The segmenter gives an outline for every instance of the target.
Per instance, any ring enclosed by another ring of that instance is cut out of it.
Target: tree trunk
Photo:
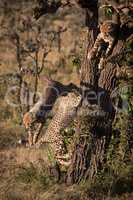
[[[107,58],[106,62],[106,66],[101,72],[98,76],[98,69],[99,57],[97,57],[93,60],[87,60],[87,54],[90,49],[94,43],[94,29],[89,29],[89,43],[87,47],[86,52],[83,63],[81,67],[81,88],[83,95],[82,105],[78,110],[76,132],[75,134],[77,138],[73,152],[72,157],[72,161],[67,174],[67,178],[66,182],[69,184],[78,183],[82,180],[86,180],[87,178],[91,179],[95,176],[97,172],[102,166],[106,159],[106,152],[109,145],[112,131],[112,123],[115,116],[115,111],[111,102],[111,96],[110,98],[111,93],[116,86],[117,74],[117,60],[124,46],[125,41],[119,40],[117,44],[116,44],[110,57]],[[91,94],[95,94],[96,98],[87,98]],[[96,20],[93,24],[97,24]],[[122,29],[119,31],[122,32]]]
[[[78,0],[76,2],[86,9],[86,23],[88,27],[87,39],[85,45],[85,52],[81,67],[80,85],[83,97],[80,107],[78,108],[77,115],[76,131],[75,135],[77,139],[76,141],[71,160],[72,161],[67,174],[67,183],[71,184],[75,183],[79,183],[81,180],[89,178],[92,179],[100,168],[102,167],[103,163],[106,159],[106,152],[110,141],[112,130],[112,123],[115,116],[115,111],[112,104],[111,98],[111,94],[114,89],[116,85],[117,75],[117,71],[118,67],[117,62],[118,59],[121,54],[121,50],[123,49],[126,38],[132,33],[131,28],[127,29],[127,20],[124,26],[123,20],[124,19],[120,20],[121,24],[121,28],[117,37],[118,42],[115,43],[113,51],[110,57],[104,59],[105,63],[105,68],[99,73],[98,66],[101,57],[106,49],[102,49],[98,56],[96,55],[88,59],[88,54],[93,47],[99,31],[98,24],[99,20],[104,21],[101,17],[100,9],[105,8],[105,4],[109,4],[109,6],[106,11],[109,15],[109,21],[113,12],[117,10],[117,12],[113,15],[111,20],[118,20],[117,17],[118,9],[114,8],[117,6],[119,7],[119,2],[122,2],[117,0],[118,4],[114,4],[114,1],[100,0],[95,0],[91,1],[87,0]],[[42,13],[51,13],[51,7],[47,6],[43,6]],[[109,10],[111,9],[110,3],[112,4],[113,10]],[[127,6],[126,2],[124,6]],[[39,16],[34,16],[37,18]],[[40,11],[39,14],[40,17]]]

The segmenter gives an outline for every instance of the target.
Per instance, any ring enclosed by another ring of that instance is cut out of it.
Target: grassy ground
[[[128,189],[133,183],[130,179],[131,179],[131,173],[129,177],[128,173],[120,177],[118,181],[115,180],[111,177],[105,177],[99,181],[99,179],[94,183],[86,182],[79,185],[67,186],[62,183],[56,183],[54,177],[49,176],[47,169],[48,163],[46,157],[45,151],[37,151],[21,148],[17,148],[15,149],[11,148],[11,149],[0,151],[0,165],[1,163],[0,176],[1,181],[0,184],[0,199],[3,200],[47,200],[52,200],[50,199],[59,200],[88,200],[88,199],[92,200],[96,199],[97,200],[131,200],[133,197],[133,193]],[[114,191],[111,195],[111,187],[114,187]],[[112,179],[115,182],[112,185]]]

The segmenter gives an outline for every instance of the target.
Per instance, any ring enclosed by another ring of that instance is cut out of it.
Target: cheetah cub
[[[102,52],[102,49],[107,42],[107,46],[105,51],[104,54],[100,60],[98,68],[101,69],[103,64],[104,57],[108,57],[111,53],[113,49],[115,41],[116,41],[117,34],[118,28],[118,24],[113,22],[109,20],[105,21],[100,25],[100,33],[98,35],[92,50],[88,53],[88,59],[90,59],[98,56],[97,55]]]

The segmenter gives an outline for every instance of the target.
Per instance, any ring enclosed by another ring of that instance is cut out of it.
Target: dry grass
[[[125,193],[121,195],[116,195],[112,198],[110,195],[99,192],[102,189],[98,188],[93,189],[90,183],[87,183],[78,185],[68,186],[62,183],[58,184],[52,179],[50,177],[48,173],[48,162],[46,152],[43,150],[39,150],[37,151],[33,149],[17,148],[13,148],[15,149],[1,150],[0,155],[0,162],[1,166],[0,171],[0,199],[3,200],[52,200],[50,199],[57,200],[114,200],[132,200],[133,196],[133,193]]]

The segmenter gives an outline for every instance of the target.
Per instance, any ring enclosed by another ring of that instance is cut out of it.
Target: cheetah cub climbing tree
[[[72,90],[67,90],[68,94],[54,99],[52,106],[49,110],[53,109],[55,104],[57,109],[48,127],[44,136],[39,141],[33,143],[38,147],[45,143],[49,145],[56,159],[60,164],[64,164],[63,157],[65,157],[66,151],[64,147],[62,134],[60,134],[61,130],[68,126],[70,122],[76,118],[77,122],[76,129],[76,133],[79,137],[78,141],[75,145],[72,154],[67,156],[71,158],[69,160],[69,167],[67,177],[67,182],[72,184],[79,182],[83,179],[89,178],[93,178],[97,172],[99,167],[103,164],[105,153],[107,150],[109,144],[112,131],[112,125],[115,115],[115,111],[112,104],[111,97],[111,93],[114,89],[116,85],[117,75],[117,67],[118,65],[114,58],[120,53],[124,46],[124,41],[119,41],[119,32],[121,32],[123,25],[121,22],[120,16],[121,8],[116,9],[116,5],[109,3],[104,0],[95,1],[87,1],[87,21],[92,20],[88,25],[87,46],[85,50],[85,55],[81,65],[80,88],[76,87],[76,93]],[[108,13],[109,11],[109,20],[105,15],[105,20],[99,21],[101,17],[97,12],[102,9]],[[96,98],[92,102],[89,98],[89,93],[94,94]],[[51,93],[46,97],[51,98],[52,94]],[[106,61],[106,65],[104,66],[102,61]],[[77,2],[82,6],[82,1]],[[28,127],[32,124],[29,121]],[[39,109],[43,107],[43,103],[39,108]],[[100,93],[100,99],[98,98]],[[30,133],[30,134],[34,135],[34,133]]]

